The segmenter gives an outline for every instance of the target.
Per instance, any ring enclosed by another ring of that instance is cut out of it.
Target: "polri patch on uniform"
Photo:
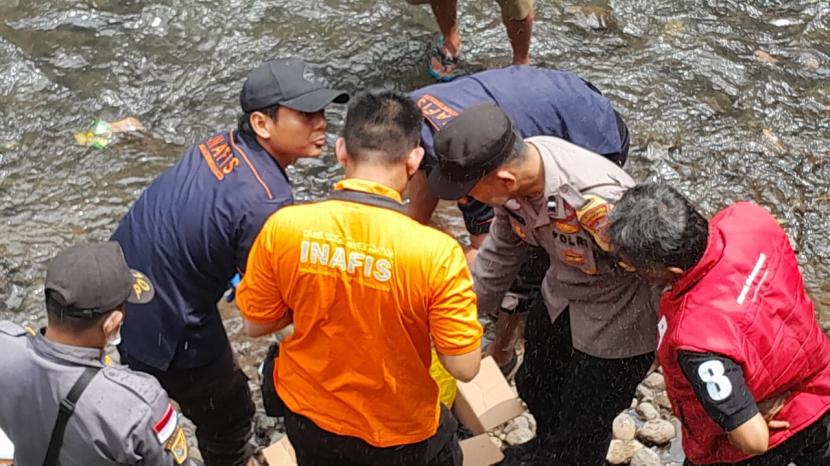
[[[153,430],[161,445],[165,445],[167,441],[171,439],[176,432],[178,425],[178,414],[173,405],[169,403],[161,419],[154,424]]]
[[[187,460],[189,452],[186,437],[184,431],[181,427],[177,427],[174,433],[169,440],[165,443],[164,448],[171,453],[177,465],[178,464],[182,464]]]

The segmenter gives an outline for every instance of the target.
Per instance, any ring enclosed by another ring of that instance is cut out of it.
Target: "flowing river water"
[[[106,239],[134,199],[151,180],[172,164],[186,147],[219,128],[234,125],[239,111],[238,92],[248,71],[266,59],[289,54],[307,59],[328,83],[351,91],[384,87],[407,91],[431,82],[425,71],[426,51],[436,32],[429,8],[410,6],[403,0],[0,0],[0,289],[0,318],[34,326],[43,325],[42,288],[46,261],[60,249],[78,241]],[[575,71],[594,83],[611,99],[632,130],[632,151],[627,168],[638,179],[662,179],[676,184],[709,214],[736,200],[754,200],[773,210],[791,235],[822,324],[830,324],[830,0],[598,0],[591,2],[538,0],[531,55],[534,64]],[[473,71],[506,65],[511,53],[494,0],[460,1],[460,24],[467,70]],[[303,161],[290,171],[299,201],[323,197],[340,173],[331,155],[331,143],[342,124],[344,108],[331,110],[329,146],[323,158]],[[76,145],[72,133],[87,128],[95,118],[112,120],[135,115],[147,129],[119,137],[103,150]],[[263,352],[263,344],[242,338],[235,310],[226,307],[227,327],[249,373]],[[453,208],[439,211],[441,222],[460,232]],[[273,426],[258,417],[258,441],[267,443]]]

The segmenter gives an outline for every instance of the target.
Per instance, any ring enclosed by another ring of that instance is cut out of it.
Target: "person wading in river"
[[[248,251],[265,220],[278,209],[294,201],[285,168],[301,157],[317,157],[322,153],[327,125],[323,109],[333,102],[345,103],[349,95],[324,87],[305,78],[305,64],[295,59],[269,61],[250,72],[239,97],[243,113],[237,130],[222,131],[192,148],[183,158],[154,181],[129,210],[111,238],[121,243],[128,261],[143,270],[157,286],[154,302],[129,306],[119,350],[123,361],[132,368],[151,373],[180,405],[184,414],[196,424],[199,448],[208,466],[233,466],[245,464],[253,453],[249,442],[254,408],[245,373],[236,365],[216,303],[221,298],[234,274],[245,270]]]
[[[544,337],[528,339],[528,349],[546,362],[546,372],[526,374],[545,381],[535,403],[545,410],[531,413],[549,428],[523,448],[507,450],[504,464],[547,465],[603,465],[609,442],[611,420],[630,403],[638,383],[642,380],[654,358],[657,292],[639,278],[618,269],[608,254],[603,228],[608,209],[634,182],[616,163],[559,138],[543,136],[522,139],[505,113],[494,104],[483,104],[467,109],[436,134],[434,147],[438,162],[428,177],[429,189],[443,199],[454,200],[468,195],[495,208],[495,218],[477,256],[473,271],[480,312],[495,310],[520,269],[529,246],[542,247],[551,261],[541,289],[543,297],[529,313],[527,327],[543,329]]]
[[[430,52],[429,72],[435,79],[443,81],[449,80],[459,75],[458,61],[461,48],[461,38],[458,30],[457,15],[457,0],[407,0],[411,5],[430,4],[441,33],[442,37]],[[529,53],[534,15],[534,0],[497,0],[501,11],[502,20],[512,47],[512,65],[525,65],[529,63]]]
[[[269,219],[252,247],[246,272],[236,296],[249,336],[267,335],[293,322],[295,332],[282,343],[272,376],[279,396],[284,402],[287,435],[294,446],[300,466],[356,465],[461,465],[455,419],[438,400],[438,387],[429,374],[432,344],[447,370],[459,380],[469,381],[477,374],[481,357],[480,342],[482,333],[469,271],[460,245],[446,234],[415,222],[404,214],[400,196],[424,155],[418,143],[422,115],[414,102],[402,94],[383,92],[362,95],[350,106],[342,138],[337,141],[335,153],[346,174],[327,201],[284,208]]]
[[[830,465],[830,342],[815,317],[813,304],[806,293],[796,257],[786,233],[765,209],[743,201],[721,210],[709,222],[678,192],[665,184],[644,184],[626,191],[610,215],[609,239],[624,267],[653,282],[670,288],[663,294],[659,308],[659,347],[657,352],[665,377],[673,411],[681,422],[686,465],[737,464],[744,466]]]

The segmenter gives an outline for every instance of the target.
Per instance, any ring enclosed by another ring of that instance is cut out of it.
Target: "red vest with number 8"
[[[805,291],[797,260],[786,234],[767,210],[749,203],[738,203],[717,214],[710,222],[707,248],[701,260],[681,277],[662,297],[660,305],[658,358],[663,369],[673,410],[682,423],[683,445],[687,458],[697,464],[741,461],[750,457],[729,442],[726,432],[706,413],[678,364],[678,351],[718,353],[733,360],[742,367],[747,385],[757,403],[776,395],[789,392],[785,405],[775,419],[789,422],[789,429],[770,431],[770,450],[819,419],[830,409],[830,342],[815,319],[813,305]],[[727,398],[733,388],[723,373],[723,365],[714,360],[703,364],[697,374],[705,382],[708,393],[716,401]]]

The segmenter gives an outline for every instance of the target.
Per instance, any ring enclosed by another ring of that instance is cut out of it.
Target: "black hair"
[[[237,128],[240,133],[245,133],[254,137],[254,133],[250,123],[250,118],[254,112],[258,112],[263,113],[276,122],[279,108],[282,107],[278,104],[244,113],[238,117],[238,123]]]
[[[346,118],[343,135],[349,157],[356,161],[374,161],[386,164],[394,164],[405,160],[412,149],[418,146],[423,118],[422,113],[413,100],[403,93],[385,90],[360,94],[351,101]]]
[[[508,164],[512,163],[523,162],[527,157],[529,153],[528,145],[524,143],[523,139],[514,128],[514,132],[516,135],[516,139],[510,153],[504,160],[501,165]]]
[[[691,204],[688,199],[669,185],[660,183],[644,183],[628,190],[616,204],[610,215],[609,237],[614,247],[614,252],[635,268],[643,270],[657,270],[669,267],[678,267],[684,270],[692,268],[702,257],[707,245],[708,235],[708,222]]]
[[[102,312],[93,312],[75,309],[73,306],[67,306],[64,299],[59,292],[50,289],[45,291],[45,301],[47,312],[47,316],[49,325],[60,327],[76,333],[80,333],[95,327],[112,312],[123,307],[119,306],[113,309]]]

